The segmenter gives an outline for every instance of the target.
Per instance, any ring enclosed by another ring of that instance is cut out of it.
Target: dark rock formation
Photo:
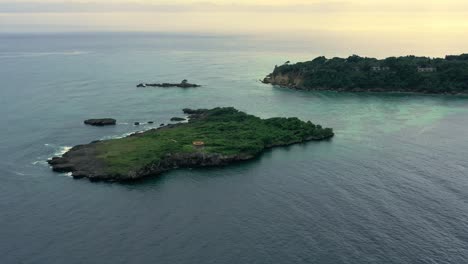
[[[91,143],[90,145],[77,146],[60,158],[54,158],[48,162],[52,167],[55,172],[72,172],[72,177],[76,179],[87,178],[92,181],[129,181],[139,179],[150,176],[158,175],[171,169],[184,168],[190,168],[210,166],[224,166],[236,161],[248,160],[254,157],[250,155],[236,155],[208,154],[200,152],[190,153],[185,153],[168,155],[162,160],[148,165],[136,171],[130,171],[127,175],[113,174],[106,171],[106,166],[97,160],[92,158],[95,154],[95,149]]]
[[[193,115],[197,115],[202,114],[208,111],[208,109],[196,109],[184,108],[183,111],[185,114]]]
[[[137,85],[138,88],[151,87],[160,87],[167,88],[172,87],[187,88],[191,88],[200,87],[200,85],[190,83],[186,80],[184,80],[180,83],[152,83],[154,84],[148,83],[141,83]]]
[[[75,178],[89,177],[91,171],[99,172],[100,168],[104,168],[104,165],[99,159],[91,158],[97,155],[95,147],[98,143],[98,142],[85,145],[78,145],[72,148],[69,152],[65,153],[62,157],[55,157],[47,161],[52,167],[53,171],[62,173],[67,172],[72,172],[72,176]]]
[[[140,122],[134,122],[135,127],[136,126],[140,125]]]
[[[116,124],[116,120],[111,118],[102,118],[98,119],[89,119],[84,121],[84,124],[95,126],[101,126],[114,125]]]
[[[175,122],[183,121],[187,120],[185,118],[177,117],[173,117],[169,120]]]

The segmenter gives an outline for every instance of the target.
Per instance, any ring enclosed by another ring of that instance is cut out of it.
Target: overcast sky
[[[177,0],[168,1],[162,0],[88,0],[81,1],[65,0],[0,0],[0,32],[87,31],[133,31],[194,32],[235,34],[294,34],[302,32],[333,32],[347,34],[371,34],[393,36],[421,36],[426,40],[431,37],[459,39],[468,39],[468,0],[333,0],[329,1],[317,0],[258,0],[254,1],[240,0],[213,0],[209,1]]]

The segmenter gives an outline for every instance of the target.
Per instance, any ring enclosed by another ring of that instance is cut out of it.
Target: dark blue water
[[[361,94],[295,91],[262,85],[257,80],[270,72],[273,66],[287,60],[306,60],[316,55],[285,48],[287,44],[264,42],[246,37],[121,34],[95,34],[87,35],[0,35],[0,203],[0,263],[354,263],[468,263],[468,98],[440,96]],[[52,173],[44,161],[74,145],[94,140],[121,136],[150,126],[134,127],[134,121],[166,123],[171,116],[181,116],[181,107],[232,106],[262,117],[294,116],[335,128],[336,136],[332,141],[299,145],[269,151],[254,161],[220,168],[173,171],[162,176],[133,184],[92,183],[86,180],[74,180],[66,175]],[[135,89],[138,82],[179,81],[185,79],[205,85],[198,89]],[[95,128],[82,125],[84,118],[115,117],[119,123],[116,127]]]

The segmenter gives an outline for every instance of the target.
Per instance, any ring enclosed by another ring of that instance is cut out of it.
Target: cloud
[[[336,1],[322,1],[309,4],[273,5],[247,4],[217,4],[208,2],[204,2],[187,4],[155,4],[133,3],[78,3],[56,2],[52,3],[38,2],[28,2],[14,3],[12,2],[0,3],[0,13],[72,13],[95,12],[99,13],[108,12],[197,12],[338,12],[349,8],[353,5],[348,2]]]
[[[309,3],[297,4],[297,1],[291,0],[291,4],[248,4],[244,3],[236,4],[205,2],[199,2],[168,4],[156,4],[137,2],[110,2],[106,3],[100,2],[39,2],[0,2],[0,13],[98,13],[133,12],[175,13],[190,12],[234,12],[257,13],[266,13],[270,12],[279,13],[337,13],[341,12],[366,13],[420,13],[435,12],[464,13],[468,12],[468,3],[464,1],[454,0],[449,0],[445,2],[425,2],[428,0],[398,1],[383,0],[379,1],[355,0],[316,1]]]

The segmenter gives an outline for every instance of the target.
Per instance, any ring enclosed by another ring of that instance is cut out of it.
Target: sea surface
[[[0,263],[101,263],[156,263],[160,264],[211,263],[231,264],[246,263],[468,263],[468,97],[397,94],[314,92],[296,91],[262,84],[258,80],[271,72],[275,64],[307,60],[322,54],[309,54],[307,48],[289,48],[289,43],[276,43],[244,36],[94,33],[96,34],[0,35]],[[119,137],[166,123],[172,116],[182,116],[181,108],[208,108],[216,106],[231,106],[261,117],[297,117],[334,128],[337,136],[330,141],[304,144],[268,151],[256,160],[220,168],[178,170],[133,184],[93,183],[52,172],[46,163],[48,158],[62,153],[72,146],[100,139]],[[139,82],[175,82],[183,79],[204,85],[196,89],[135,88]],[[115,127],[91,127],[83,125],[83,119],[111,116],[119,121]],[[154,125],[133,126],[137,122],[155,121]]]

